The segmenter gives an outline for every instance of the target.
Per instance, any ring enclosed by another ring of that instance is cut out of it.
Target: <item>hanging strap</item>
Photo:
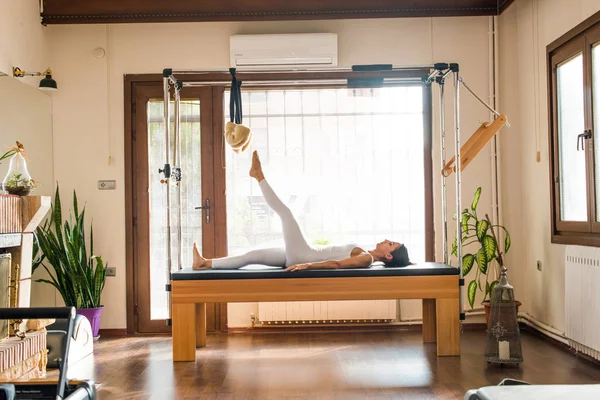
[[[242,124],[242,109],[241,88],[242,82],[236,78],[236,68],[230,68],[229,70],[232,76],[231,86],[230,101],[230,121],[238,124]]]

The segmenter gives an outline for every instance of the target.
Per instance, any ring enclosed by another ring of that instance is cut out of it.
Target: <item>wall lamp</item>
[[[50,68],[42,73],[38,72],[27,72],[23,71],[18,67],[13,67],[13,77],[17,78],[21,78],[27,76],[44,76],[44,78],[40,80],[39,87],[40,90],[51,91],[57,90],[57,85],[56,81],[52,77],[52,72]]]

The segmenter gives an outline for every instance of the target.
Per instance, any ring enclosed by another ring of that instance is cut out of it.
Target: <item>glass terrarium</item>
[[[8,171],[2,182],[2,189],[9,194],[21,196],[25,196],[35,189],[35,182],[32,180],[27,168],[27,163],[25,157],[24,148],[21,143],[17,142],[17,146],[13,147],[9,152],[5,153],[5,156],[12,153],[12,157],[10,158]]]

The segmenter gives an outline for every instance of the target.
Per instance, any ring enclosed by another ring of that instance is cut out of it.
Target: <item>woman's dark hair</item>
[[[410,259],[409,258],[408,251],[405,245],[401,244],[398,248],[391,253],[392,259],[384,262],[387,267],[402,267],[406,266],[411,265]]]

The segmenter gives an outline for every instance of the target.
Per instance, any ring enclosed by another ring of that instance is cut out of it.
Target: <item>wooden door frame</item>
[[[135,311],[135,299],[138,293],[134,293],[135,287],[134,282],[135,278],[134,269],[134,244],[133,199],[133,164],[134,128],[133,123],[134,119],[133,86],[135,81],[134,77],[126,75],[124,78],[124,171],[126,234],[126,307],[127,334],[134,334],[137,326],[137,314]]]
[[[212,86],[213,112],[213,116],[212,120],[213,128],[213,176],[214,181],[213,186],[213,195],[214,203],[212,206],[214,213],[214,220],[222,222],[214,224],[214,251],[216,257],[228,256],[227,214],[226,204],[226,172],[225,142],[224,135],[220,133],[224,131],[224,110],[223,99],[225,86]],[[217,326],[220,332],[227,332],[227,303],[216,303],[215,317],[218,318]]]
[[[558,141],[559,137],[558,127],[557,88],[557,65],[580,52],[583,56],[584,80],[584,129],[590,129],[594,131],[591,108],[593,99],[592,88],[592,76],[591,47],[600,37],[600,11],[598,11],[546,47],[547,93],[548,115],[549,173],[551,243],[591,246],[600,246],[600,222],[596,222],[596,210],[599,206],[596,202],[596,183],[594,179],[594,153],[586,150],[586,191],[588,211],[588,220],[579,222],[571,221],[560,221],[560,182],[558,181],[559,157]],[[591,140],[586,141],[585,146],[594,146],[595,132]]]
[[[125,75],[125,127],[124,131],[125,145],[125,176],[126,242],[127,334],[139,334],[139,315],[136,304],[139,295],[138,286],[138,275],[136,255],[136,243],[137,231],[134,208],[137,201],[135,183],[135,157],[136,122],[136,94],[146,89],[155,90],[162,89],[162,82],[158,80],[137,79],[141,76],[133,75]],[[221,153],[214,149],[223,146],[221,135],[213,134],[221,131],[223,123],[221,118],[214,118],[216,111],[222,114],[223,110],[222,104],[217,103],[219,110],[212,110],[208,123],[210,129],[202,129],[210,131],[207,136],[211,139],[202,141],[201,158],[214,157],[212,168],[224,163]],[[226,331],[227,311],[226,304],[215,304],[215,326],[217,333]],[[204,192],[202,198],[211,198],[211,216],[214,221],[224,221],[216,216],[215,212],[226,213],[225,207],[214,207],[221,202],[215,198],[215,188],[212,184],[208,194]],[[209,239],[203,235],[203,241],[210,239],[210,244],[209,256],[216,256],[222,249],[217,250],[213,244],[216,237],[213,231],[224,232],[226,237],[226,224],[218,229],[216,224],[211,224],[211,233]],[[203,169],[201,178],[203,182],[214,182],[214,172]],[[223,167],[214,170],[224,175]],[[214,90],[210,89],[211,103]],[[224,198],[224,189],[221,194]],[[224,245],[225,249],[227,245],[225,241]]]
[[[227,256],[226,172],[225,168],[225,145],[223,136],[224,120],[223,97],[225,89],[229,84],[230,74],[219,72],[185,74],[179,77],[182,82],[200,82],[204,81],[213,83],[213,130],[214,192],[213,217],[221,223],[215,225],[215,257]],[[135,312],[135,304],[133,258],[133,217],[132,174],[133,170],[132,159],[132,130],[133,102],[132,95],[134,86],[141,84],[162,85],[162,74],[138,74],[124,76],[125,88],[125,170],[126,214],[127,308],[127,333],[135,333],[136,322],[134,318]],[[414,84],[422,81],[430,72],[428,68],[416,68],[404,70],[359,72],[351,71],[308,71],[271,73],[267,72],[240,72],[236,75],[241,81],[246,80],[245,88],[252,88],[252,81],[314,81],[343,80],[351,78],[398,78],[407,79],[406,83]],[[426,260],[433,261],[435,257],[435,248],[432,149],[432,108],[431,87],[423,87],[424,140],[425,196],[425,220]],[[218,327],[221,332],[227,332],[227,303],[220,303],[216,310],[219,321]]]

